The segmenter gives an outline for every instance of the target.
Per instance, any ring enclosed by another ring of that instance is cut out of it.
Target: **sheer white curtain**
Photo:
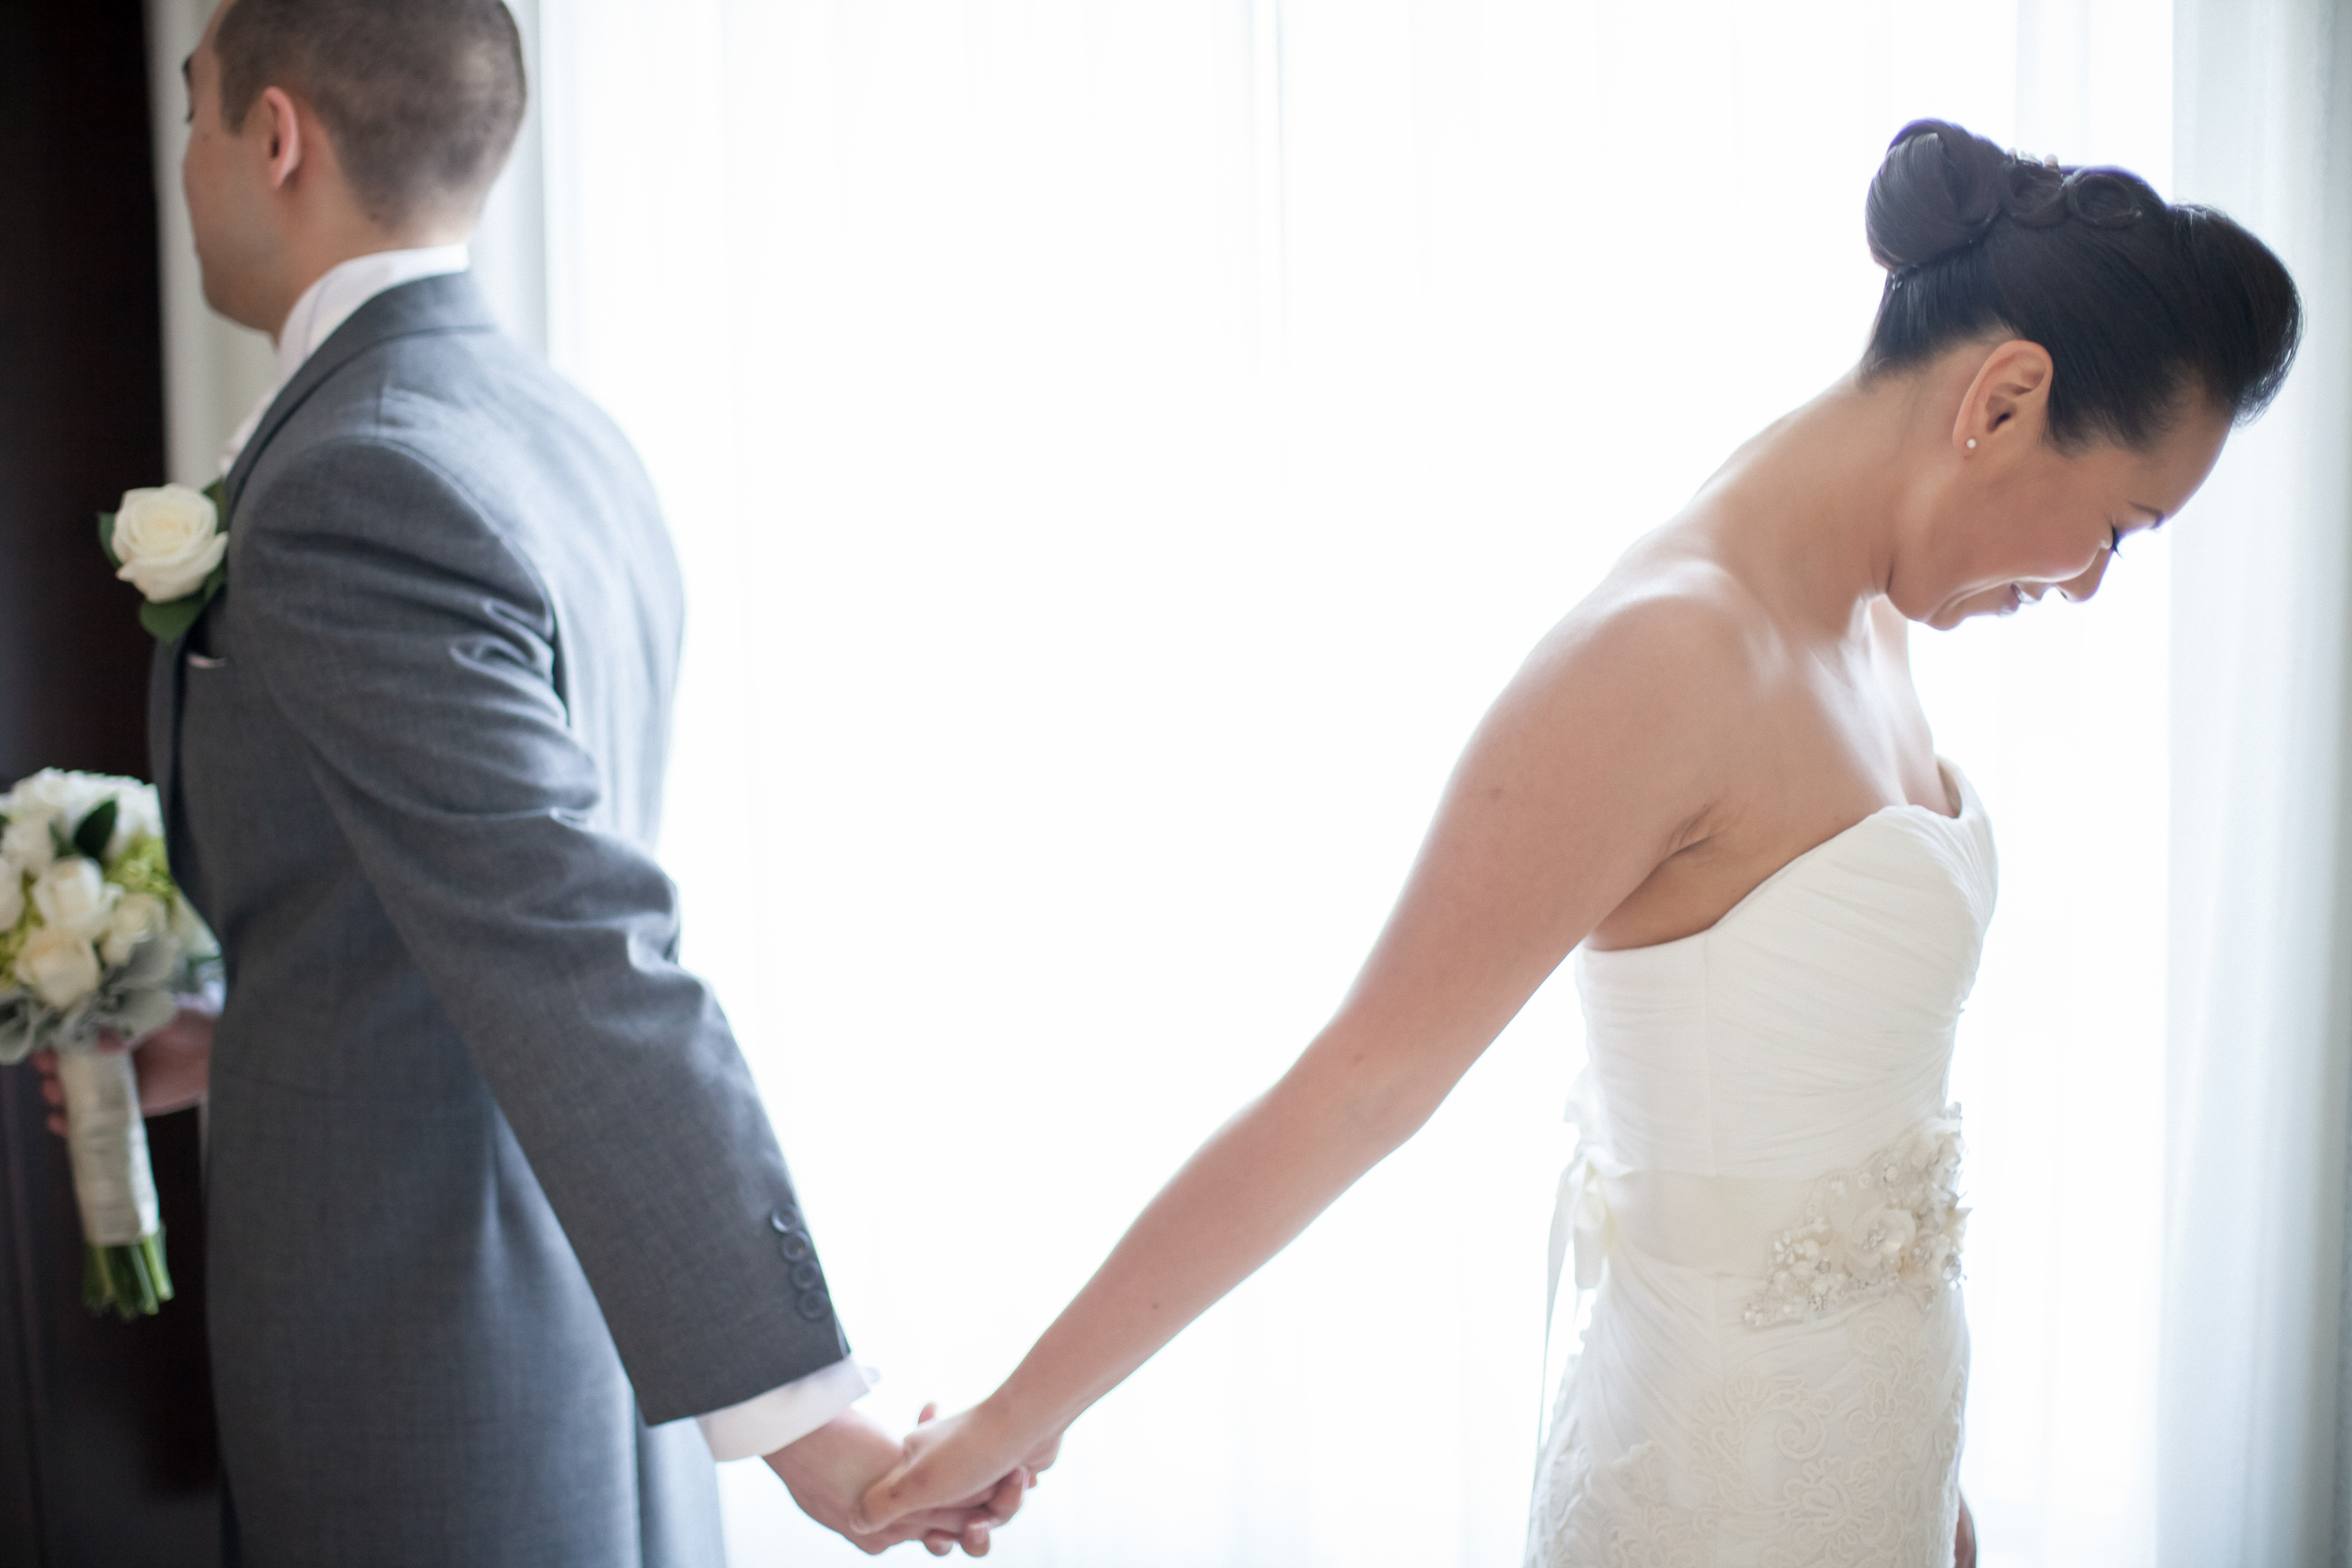
[[[2256,228],[2296,273],[2310,318],[2302,356],[2272,414],[2235,440],[2181,531],[2173,666],[2174,911],[2165,1311],[2159,1434],[2162,1448],[2160,1564],[2173,1568],[2236,1568],[2348,1560],[2338,1369],[2344,1298],[2345,1108],[2352,1086],[2352,842],[2346,834],[2347,604],[2352,598],[2352,21],[2336,0],[2180,0],[2179,158],[2182,195],[2223,206]]]

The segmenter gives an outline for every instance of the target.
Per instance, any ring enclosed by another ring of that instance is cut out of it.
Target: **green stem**
[[[166,1261],[163,1234],[160,1230],[135,1243],[100,1247],[86,1247],[83,1293],[86,1306],[95,1312],[110,1307],[126,1323],[143,1315],[154,1315],[175,1293]]]

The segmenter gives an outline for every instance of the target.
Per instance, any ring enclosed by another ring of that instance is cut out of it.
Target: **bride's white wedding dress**
[[[1706,932],[1651,947],[1577,955],[1590,1054],[1578,1167],[1563,1196],[1574,1211],[1580,1283],[1598,1282],[1583,1348],[1565,1378],[1537,1472],[1527,1560],[1537,1568],[1949,1567],[1953,1555],[1968,1339],[1957,1280],[1964,1211],[1957,1207],[1958,1111],[1945,1101],[1955,1024],[1974,977],[1996,884],[1991,831],[1965,780],[1943,767],[1952,816],[1911,804],[1880,811],[1780,868]]]

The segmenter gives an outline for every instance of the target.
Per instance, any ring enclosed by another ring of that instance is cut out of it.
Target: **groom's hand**
[[[135,1061],[143,1117],[156,1117],[185,1109],[201,1101],[207,1093],[215,1016],[206,1010],[183,1007],[173,1020],[136,1042]],[[64,1092],[57,1076],[55,1052],[43,1049],[29,1058],[40,1075],[42,1098],[51,1108],[46,1119],[50,1132],[65,1134]],[[111,1036],[101,1036],[101,1049],[123,1050],[122,1042]]]
[[[853,1408],[796,1442],[764,1456],[804,1513],[872,1556],[902,1542],[920,1539],[933,1556],[946,1556],[959,1544],[973,1558],[988,1554],[991,1531],[1018,1512],[1027,1484],[1026,1472],[1016,1472],[974,1497],[896,1519],[884,1529],[864,1534],[856,1528],[855,1510],[866,1490],[898,1465],[904,1451],[900,1442]]]

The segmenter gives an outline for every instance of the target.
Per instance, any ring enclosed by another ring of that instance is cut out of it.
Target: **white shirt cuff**
[[[863,1398],[871,1386],[868,1371],[850,1356],[816,1372],[737,1404],[696,1418],[715,1461],[723,1462],[771,1453],[796,1441],[821,1427]]]

